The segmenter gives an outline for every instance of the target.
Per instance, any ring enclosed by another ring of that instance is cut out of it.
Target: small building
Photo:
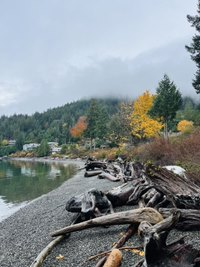
[[[48,144],[51,150],[56,147],[58,147],[58,142],[48,142]]]
[[[41,145],[37,143],[31,143],[29,144],[24,144],[23,146],[23,150],[26,151],[32,151]]]
[[[16,144],[16,140],[8,140],[8,146],[15,146]]]
[[[53,147],[51,151],[53,155],[54,154],[60,153],[62,148],[60,147],[54,147],[54,149]]]

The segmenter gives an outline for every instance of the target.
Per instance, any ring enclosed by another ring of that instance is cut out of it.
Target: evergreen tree
[[[96,139],[98,138],[101,139],[105,139],[106,136],[108,131],[107,125],[108,121],[108,115],[105,109],[105,108],[100,106],[94,98],[91,102],[87,115],[87,129],[85,135],[85,136],[90,138],[91,144],[91,149],[93,143],[95,148]]]
[[[89,108],[87,116],[87,124],[88,126],[86,132],[86,137],[89,137],[91,142],[91,149],[92,147],[93,138],[94,140],[97,136],[97,119],[99,115],[99,109],[97,104],[95,100],[92,100],[92,101]]]
[[[50,146],[48,144],[47,140],[43,139],[40,146],[38,147],[37,151],[37,155],[40,157],[44,157],[49,155],[50,153]]]
[[[159,83],[159,85],[156,91],[157,95],[153,103],[153,105],[149,113],[154,116],[159,117],[163,120],[164,126],[164,131],[165,137],[168,137],[168,126],[169,122],[173,120],[175,118],[177,110],[179,109],[182,103],[182,99],[181,94],[174,83],[170,81],[169,77],[165,74],[164,77]]]
[[[22,134],[20,132],[16,139],[16,145],[15,143],[16,149],[21,151],[23,148],[24,142],[24,138]]]
[[[187,18],[192,27],[194,27],[195,28],[197,33],[193,36],[192,41],[193,42],[189,45],[191,46],[186,46],[186,48],[189,52],[191,55],[192,60],[196,63],[197,69],[195,76],[195,79],[194,79],[192,84],[195,89],[198,95],[199,92],[200,94],[200,0],[198,0],[197,9],[197,14],[198,15],[194,16],[187,15]]]

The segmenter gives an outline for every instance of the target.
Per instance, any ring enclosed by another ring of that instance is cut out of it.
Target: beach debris
[[[103,192],[93,188],[84,193],[73,197],[68,200],[66,204],[66,210],[72,212],[76,212],[81,213],[82,218],[83,220],[97,217],[101,215],[114,212],[113,209],[112,205],[110,201]]]
[[[60,236],[58,237],[53,240],[40,252],[36,258],[32,263],[30,266],[31,267],[38,267],[42,266],[42,264],[48,255],[49,255],[53,248],[65,238],[67,237],[64,236]]]
[[[65,260],[64,259],[64,256],[60,254],[57,256],[56,255],[56,260],[61,261]]]
[[[122,254],[120,250],[115,248],[115,250],[114,248],[108,257],[104,265],[102,266],[105,267],[119,267],[121,264],[122,258]]]
[[[84,197],[80,195],[69,200],[66,208],[68,211],[77,212],[72,207],[79,207],[79,213],[82,206],[91,206],[90,211],[98,206],[98,202],[105,203],[105,208],[102,204],[100,210],[108,207],[109,200],[113,207],[128,205],[136,205],[140,202],[144,207],[165,208],[170,208],[174,207],[182,209],[200,209],[200,187],[194,183],[192,179],[185,179],[181,176],[164,167],[156,166],[150,163],[146,164],[138,163],[132,166],[138,176],[137,179],[134,175],[134,179],[103,193],[94,189],[84,193]],[[92,190],[99,197],[92,196]],[[102,196],[102,202],[100,199]]]
[[[113,249],[118,248],[116,249],[121,249],[124,244],[132,237],[137,230],[137,226],[133,224],[130,224],[126,231],[117,242],[115,242],[112,248]],[[99,260],[96,265],[96,267],[102,267],[102,265],[106,262],[107,256],[105,256]]]
[[[129,162],[121,160],[115,162],[97,161],[89,159],[86,164],[86,176],[89,177],[97,174],[99,178],[106,178],[113,181],[120,181],[124,183],[106,192],[103,192],[96,189],[92,189],[80,195],[75,196],[68,201],[66,207],[67,211],[74,212],[80,212],[80,216],[83,221],[74,225],[67,226],[52,233],[52,237],[62,236],[69,233],[95,227],[112,225],[129,224],[129,227],[126,232],[113,246],[111,250],[104,253],[97,254],[96,257],[103,256],[97,263],[96,267],[104,267],[113,251],[117,248],[118,254],[125,243],[133,234],[137,232],[144,242],[143,249],[137,248],[133,248],[132,252],[144,258],[138,262],[134,267],[157,267],[161,266],[174,267],[180,266],[189,267],[191,266],[196,267],[200,266],[200,251],[185,243],[183,238],[174,241],[170,244],[166,243],[167,236],[172,229],[176,228],[182,230],[200,230],[200,188],[193,179],[186,175],[185,171],[175,166],[157,166],[150,163],[143,164],[139,162]],[[134,206],[134,209],[113,213],[113,208],[125,205]],[[119,266],[117,265],[112,265],[113,261],[112,259],[109,266]],[[139,208],[135,208],[135,205],[139,205]]]
[[[112,214],[105,215],[97,218],[92,219],[79,223],[65,227],[54,232],[50,235],[53,237],[61,235],[90,228],[93,228],[99,226],[115,225],[130,224],[138,224],[143,221],[147,221],[152,224],[155,224],[163,220],[163,218],[161,214],[156,210],[152,208],[148,207],[145,208],[133,209],[132,210],[119,212]]]
[[[170,244],[166,244],[166,240],[170,231],[176,224],[179,219],[180,215],[179,211],[174,210],[173,214],[164,220],[154,226],[146,225],[143,230],[144,242],[144,259],[135,265],[134,267],[161,267],[159,266],[175,267],[180,266],[189,267],[191,266],[196,267],[200,266],[200,250],[195,249],[190,245],[185,244],[183,237],[178,240],[174,241]]]

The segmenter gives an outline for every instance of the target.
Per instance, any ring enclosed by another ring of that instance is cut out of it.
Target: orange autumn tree
[[[85,118],[85,116],[81,116],[78,120],[76,124],[70,129],[70,133],[73,138],[80,138],[84,132],[87,128],[86,116]]]
[[[153,104],[153,102],[156,96],[153,95],[148,92],[150,91],[145,91],[143,95],[139,96],[137,100],[134,102],[133,107],[133,112],[130,117],[130,120],[131,132],[133,136],[139,139],[146,139],[156,137],[162,128],[163,127],[161,123],[160,122],[156,120],[151,118],[148,114],[148,113],[151,108]]]

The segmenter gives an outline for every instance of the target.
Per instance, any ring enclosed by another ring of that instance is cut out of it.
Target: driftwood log
[[[105,172],[100,172],[102,173],[98,175],[98,178],[101,179],[107,179],[114,182],[120,181],[122,179],[118,176],[114,176],[113,174],[103,171]]]
[[[96,170],[92,171],[86,171],[84,175],[84,177],[90,177],[98,175],[102,173],[102,170]]]
[[[86,215],[87,210],[91,213],[90,218],[93,211],[93,218],[97,215],[94,211],[98,211],[99,214],[107,212],[110,208],[112,206],[114,207],[126,205],[135,205],[139,203],[146,207],[152,207],[157,209],[162,208],[170,208],[191,209],[200,210],[200,188],[194,182],[171,171],[164,167],[164,168],[150,164],[144,165],[138,163],[134,165],[131,164],[133,171],[131,175],[138,174],[137,180],[136,177],[130,181],[123,184],[104,193],[94,189],[74,197],[67,202],[66,209],[71,212],[81,212]],[[101,176],[107,176],[108,179],[116,181],[120,178],[102,170]],[[113,168],[117,169],[114,163]],[[84,209],[86,206],[91,208]],[[129,169],[131,168],[129,163]]]
[[[84,221],[75,225],[71,225],[63,228],[52,233],[52,236],[58,236],[94,227],[121,224],[131,224],[134,228],[138,228],[138,232],[144,239],[144,250],[145,258],[134,266],[138,267],[156,267],[160,266],[173,267],[183,266],[184,267],[196,267],[200,266],[200,251],[196,250],[191,246],[185,244],[183,238],[168,244],[166,242],[167,237],[171,229],[176,228],[182,230],[200,230],[200,187],[183,172],[183,175],[172,171],[173,168],[163,167],[147,164],[124,162],[120,161],[115,163],[102,162],[91,160],[86,163],[86,172],[85,176],[88,177],[99,174],[100,178],[106,178],[113,181],[119,180],[125,183],[106,192],[102,192],[96,189],[92,189],[85,193],[72,198],[67,202],[66,209],[71,212],[80,212]],[[128,205],[137,205],[138,203],[142,208],[115,213],[113,213],[113,207]],[[119,248],[127,239],[128,235],[116,244],[115,248]],[[107,257],[103,257],[97,264],[96,267],[102,267]],[[113,214],[104,215],[110,212]]]
[[[114,212],[113,209],[112,205],[108,198],[107,198],[103,192],[95,189],[91,189],[85,193],[73,197],[68,200],[66,204],[66,210],[72,212],[76,212],[81,213],[82,219],[89,219],[105,214]]]
[[[122,247],[129,239],[137,230],[137,226],[133,224],[131,224],[128,228],[124,235],[115,243],[115,244],[112,249],[118,248],[116,249],[118,249]],[[99,260],[95,267],[102,267],[105,262],[107,258],[107,256],[105,256]]]
[[[151,223],[151,224],[155,224],[159,222],[164,219],[163,218],[162,216],[159,212],[152,208],[138,208],[140,209],[135,209],[133,210],[120,212],[103,216],[83,222],[73,225],[68,226],[56,231],[51,234],[53,237],[73,232],[95,227],[105,225],[111,225],[134,224],[138,224],[143,221],[147,221]]]
[[[179,220],[175,226],[176,229],[183,231],[188,231],[200,230],[200,211],[198,210],[182,209],[178,209],[179,214],[180,212],[180,216]],[[160,208],[159,211],[163,216],[165,218],[169,217],[173,212],[173,209]]]
[[[166,240],[169,232],[176,224],[179,219],[180,215],[180,211],[173,211],[173,214],[156,225],[151,226],[148,222],[143,229],[144,241],[144,259],[135,265],[135,267],[158,267],[162,266],[169,267],[176,267],[180,266],[185,267],[196,267],[200,266],[200,251],[196,250],[190,245],[185,245],[183,238],[173,242],[169,245],[166,244]]]
[[[105,162],[97,161],[89,161],[87,162],[85,167],[86,171],[98,169],[102,169],[102,170],[107,168],[107,164]]]

